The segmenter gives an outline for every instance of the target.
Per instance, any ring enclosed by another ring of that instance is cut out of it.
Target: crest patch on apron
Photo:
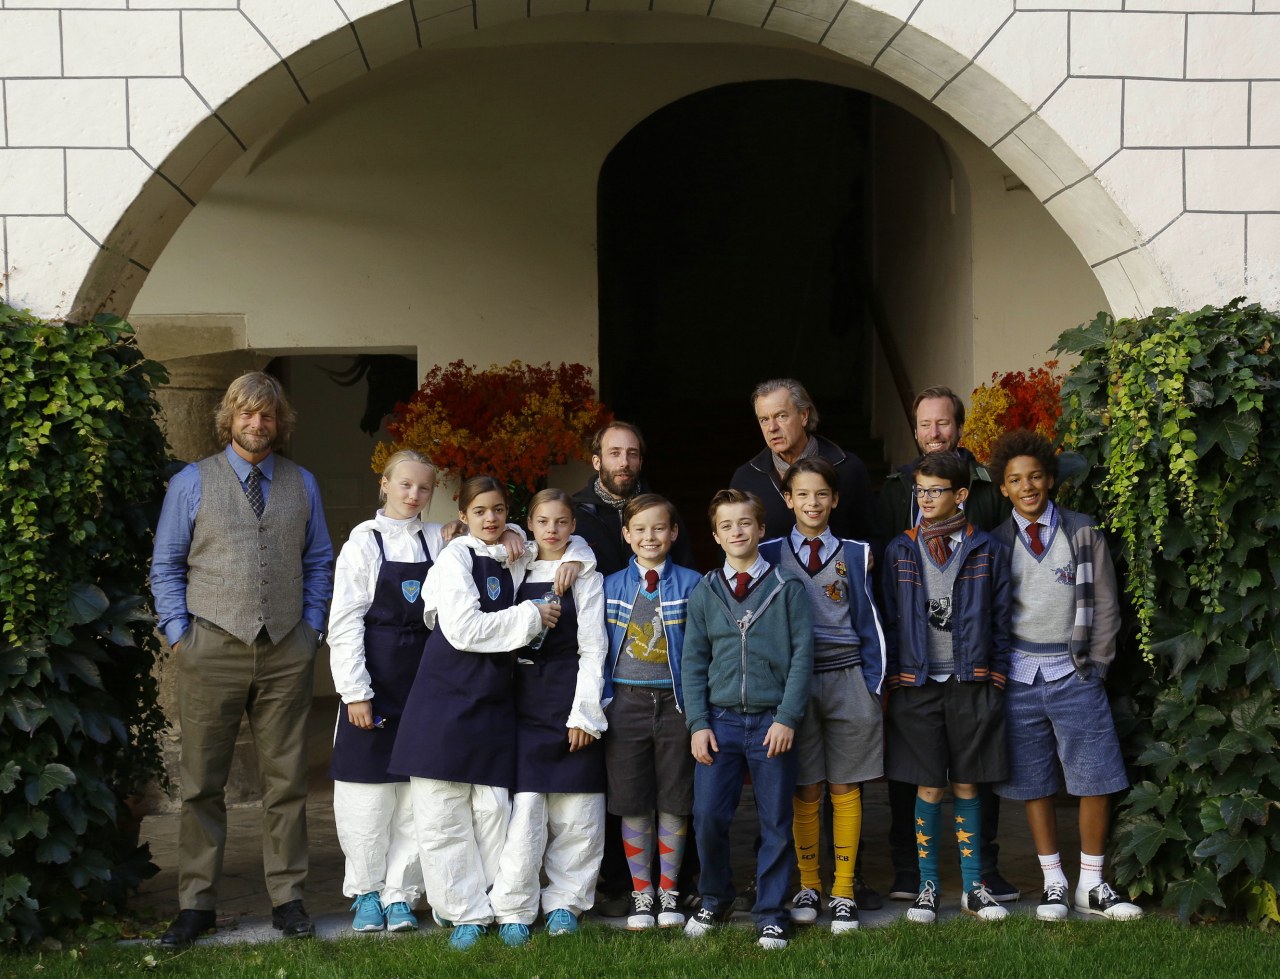
[[[421,592],[422,585],[419,581],[413,580],[409,580],[401,582],[401,590],[404,597],[408,602],[412,603],[417,600]]]
[[[489,576],[486,581],[486,587],[488,595],[491,600],[497,600],[500,594],[501,587],[499,580],[496,576]]]

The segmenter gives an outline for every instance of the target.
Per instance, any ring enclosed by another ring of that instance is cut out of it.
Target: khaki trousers
[[[267,889],[273,907],[301,898],[308,867],[306,816],[306,730],[312,700],[316,634],[302,621],[276,646],[264,634],[248,645],[211,625],[196,621],[181,641],[177,652],[179,717],[182,725],[180,772],[182,807],[179,828],[179,904],[182,909],[215,910],[227,834],[225,789],[242,716],[248,716],[261,778],[263,821],[263,859]]]

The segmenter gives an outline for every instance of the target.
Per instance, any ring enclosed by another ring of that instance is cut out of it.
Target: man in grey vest
[[[272,924],[287,937],[309,937],[315,930],[301,900],[308,866],[306,819],[306,733],[316,649],[320,645],[332,590],[333,552],[313,474],[272,452],[292,431],[293,414],[278,381],[264,373],[247,373],[231,383],[214,418],[224,451],[186,467],[170,480],[156,534],[150,579],[160,626],[175,653],[181,733],[180,775],[182,806],[179,834],[179,913],[159,943],[168,948],[184,948],[216,925],[215,908],[226,840],[225,789],[241,718],[247,711],[261,776],[266,884],[272,903]]]

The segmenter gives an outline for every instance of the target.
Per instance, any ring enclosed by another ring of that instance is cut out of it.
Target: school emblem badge
[[[488,595],[491,600],[497,600],[500,593],[500,583],[498,577],[492,577],[487,578],[486,585]]]
[[[836,574],[840,577],[847,577],[847,564],[843,561],[837,561],[834,566]]]
[[[421,582],[414,580],[403,581],[401,587],[404,598],[410,603],[415,602],[421,593]]]

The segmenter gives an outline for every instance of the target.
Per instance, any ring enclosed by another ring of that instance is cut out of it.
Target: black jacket
[[[835,537],[872,542],[874,529],[873,499],[867,469],[861,460],[823,437],[814,435],[819,455],[834,465],[839,481],[839,502],[831,517],[830,528]],[[737,469],[730,483],[730,487],[754,493],[763,501],[766,514],[765,537],[770,538],[787,535],[794,524],[794,515],[783,498],[781,483],[773,463],[772,452],[768,448]]]
[[[597,557],[597,570],[606,577],[626,567],[633,552],[622,536],[620,511],[602,502],[594,488],[597,479],[593,479],[572,497],[576,527],[575,533],[587,541]],[[676,520],[679,532],[673,544],[668,560],[687,568],[696,568],[687,531],[677,513]],[[652,491],[641,481],[637,481],[637,495]]]

